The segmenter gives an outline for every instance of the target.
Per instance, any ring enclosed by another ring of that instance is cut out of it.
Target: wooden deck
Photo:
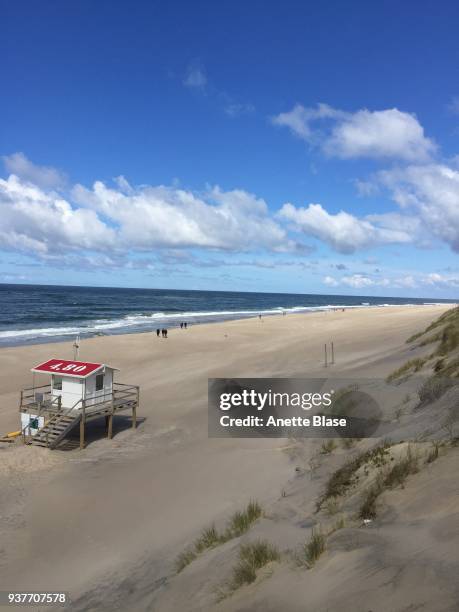
[[[136,417],[140,396],[139,387],[120,383],[113,383],[113,393],[106,394],[93,399],[86,400],[80,399],[71,408],[62,408],[60,397],[52,397],[50,385],[21,390],[20,411],[40,417],[44,417],[44,425],[35,435],[31,435],[29,426],[24,427],[22,431],[22,438],[25,444],[30,444],[55,449],[79,423],[80,429],[80,448],[85,448],[85,426],[88,421],[104,416],[106,418],[107,432],[108,437],[112,438],[114,415],[119,411],[132,410],[132,427],[136,428]]]

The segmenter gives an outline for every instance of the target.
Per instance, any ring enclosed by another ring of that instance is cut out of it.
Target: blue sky
[[[0,51],[3,60],[3,90],[0,99],[0,151],[3,161],[0,177],[0,282],[12,282],[327,293],[457,298],[459,293],[459,46],[457,42],[458,4],[453,2],[433,3],[285,2],[274,5],[264,2],[9,2],[2,0],[3,24]]]

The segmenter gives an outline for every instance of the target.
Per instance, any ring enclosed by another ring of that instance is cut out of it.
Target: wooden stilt
[[[83,399],[82,404],[82,409],[80,423],[80,450],[84,449],[85,447],[85,424],[86,420],[85,409],[85,402]]]
[[[114,399],[112,395],[111,406],[111,412],[109,416],[108,417],[108,438],[112,440],[113,434],[113,426],[114,406]]]
[[[324,355],[325,367],[329,366],[328,365],[327,352],[327,344],[325,344],[324,347]]]
[[[335,343],[331,342],[331,364],[334,364],[335,363],[334,358],[334,344]]]
[[[132,428],[135,429],[136,427],[136,411],[139,404],[139,397],[140,393],[139,391],[139,387],[137,387],[137,397],[136,402],[133,407],[132,412]]]

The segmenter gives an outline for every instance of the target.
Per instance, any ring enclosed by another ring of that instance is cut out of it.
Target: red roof
[[[31,371],[34,372],[55,374],[59,374],[81,378],[85,378],[91,374],[104,367],[104,364],[87,362],[62,360],[60,359],[51,359],[34,367]]]

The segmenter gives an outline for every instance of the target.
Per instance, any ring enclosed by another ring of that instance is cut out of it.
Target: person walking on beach
[[[183,329],[183,325],[184,325],[182,321],[180,324],[180,328]]]
[[[168,330],[166,329],[164,330],[165,336],[166,340],[167,338]]]
[[[160,330],[159,327],[156,331],[156,334],[158,338],[160,335]]]
[[[187,324],[185,321],[184,324],[183,323],[185,329],[187,329]]]

